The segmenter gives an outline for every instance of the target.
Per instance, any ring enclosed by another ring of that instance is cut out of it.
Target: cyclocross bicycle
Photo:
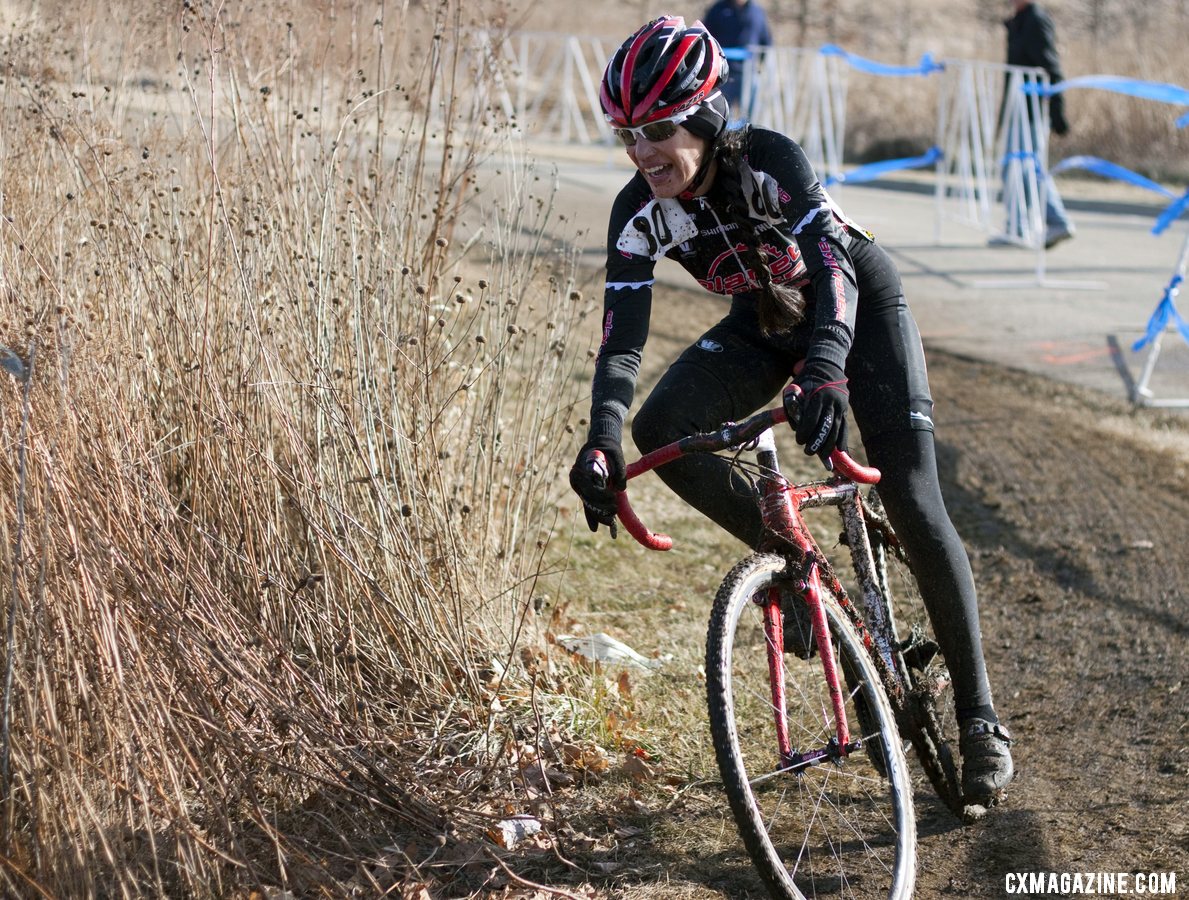
[[[754,479],[767,535],[760,549],[734,566],[716,593],[709,626],[705,665],[711,729],[718,763],[735,820],[756,867],[774,897],[911,898],[916,874],[916,829],[910,776],[903,743],[906,738],[939,796],[955,812],[969,819],[982,810],[964,806],[954,760],[957,734],[950,685],[914,582],[873,487],[864,497],[861,487],[875,484],[881,475],[838,450],[831,455],[832,475],[825,480],[793,486],[780,473],[772,427],[788,420],[783,406],[667,445],[626,466],[628,480],[689,453],[733,453],[733,462]],[[853,577],[845,587],[804,520],[803,510],[832,506],[840,512],[843,528],[839,541],[849,548]],[[617,516],[636,540],[654,550],[669,550],[672,540],[643,526],[623,492],[617,494]],[[897,621],[913,623],[904,633]],[[754,449],[754,463],[742,454]]]

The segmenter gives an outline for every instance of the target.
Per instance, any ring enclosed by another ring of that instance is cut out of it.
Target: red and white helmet
[[[687,28],[682,16],[662,16],[642,27],[623,43],[608,63],[601,82],[600,102],[608,120],[615,127],[634,127],[692,112],[687,127],[696,121],[693,131],[712,137],[725,127],[729,110],[718,86],[727,78],[728,66],[720,45],[699,20]]]

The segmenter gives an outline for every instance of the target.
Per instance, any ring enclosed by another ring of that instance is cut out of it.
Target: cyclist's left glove
[[[817,455],[825,462],[834,449],[847,450],[847,414],[849,395],[845,373],[836,364],[823,360],[808,361],[796,381],[802,392],[799,399],[799,418],[795,431],[796,441],[804,446],[806,455]]]
[[[569,474],[570,485],[583,501],[585,517],[591,531],[596,532],[600,524],[608,526],[613,538],[617,537],[615,492],[626,489],[626,465],[620,442],[611,436],[603,435],[591,437],[579,452]]]

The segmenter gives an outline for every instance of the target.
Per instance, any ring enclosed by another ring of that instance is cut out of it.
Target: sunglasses
[[[626,147],[634,146],[638,140],[643,139],[653,143],[658,143],[666,140],[676,134],[678,125],[687,119],[693,111],[687,111],[669,118],[660,120],[636,127],[613,128],[613,135]]]

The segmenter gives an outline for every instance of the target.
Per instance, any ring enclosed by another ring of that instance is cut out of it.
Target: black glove
[[[849,395],[845,374],[836,364],[820,360],[807,364],[795,381],[801,390],[797,410],[788,410],[787,406],[793,394],[786,394],[785,398],[790,421],[796,421],[795,434],[797,442],[803,445],[807,455],[817,454],[825,463],[834,449],[847,450],[847,414]]]
[[[591,531],[596,533],[600,524],[608,526],[613,538],[617,537],[615,492],[626,489],[626,465],[620,442],[609,436],[597,436],[589,439],[579,452],[569,474],[570,485],[583,501],[586,520]],[[601,452],[603,459],[602,467],[596,464],[596,451]]]

